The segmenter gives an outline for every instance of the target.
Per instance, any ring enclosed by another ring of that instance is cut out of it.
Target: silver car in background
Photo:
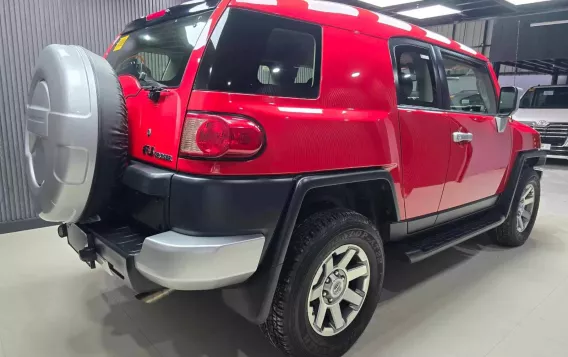
[[[548,151],[547,157],[552,158],[557,158],[568,159],[568,85],[553,85],[549,86],[538,86],[528,89],[520,101],[519,108],[512,115],[513,119],[524,123],[531,126],[541,134],[542,145],[542,149]]]

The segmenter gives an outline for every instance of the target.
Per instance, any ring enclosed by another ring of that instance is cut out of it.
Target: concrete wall
[[[23,166],[24,138],[25,127],[24,116],[25,100],[35,61],[41,49],[49,44],[55,43],[80,45],[98,54],[102,54],[127,22],[152,12],[180,3],[183,0],[0,0],[0,233],[33,226],[38,224],[27,185]]]

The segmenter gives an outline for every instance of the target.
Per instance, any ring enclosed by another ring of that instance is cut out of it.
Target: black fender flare
[[[262,324],[266,319],[270,310],[279,279],[283,263],[284,263],[297,218],[306,194],[312,189],[337,185],[373,181],[384,181],[390,186],[393,197],[396,217],[399,218],[399,206],[397,201],[393,179],[389,171],[382,169],[368,169],[370,170],[344,172],[302,176],[297,179],[295,187],[285,211],[281,217],[277,230],[270,246],[256,273],[246,282],[238,286],[223,289],[223,298],[226,304],[238,313],[255,324]]]
[[[506,217],[508,217],[511,211],[511,205],[516,193],[522,172],[529,162],[533,167],[544,166],[546,162],[546,152],[541,150],[535,149],[537,150],[522,151],[518,153],[513,166],[509,175],[507,184],[504,190],[501,194],[497,203],[497,206],[500,212]],[[541,177],[542,173],[539,174]]]

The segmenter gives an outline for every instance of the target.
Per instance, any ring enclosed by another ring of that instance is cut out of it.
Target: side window
[[[463,60],[443,52],[442,53],[443,63],[447,80],[452,110],[490,114],[497,114],[497,100],[495,91],[487,66]]]
[[[397,92],[398,104],[429,107],[437,107],[436,88],[433,61],[428,50],[420,47],[405,45],[395,46],[395,54],[397,66],[398,86]]]
[[[194,89],[239,93],[313,99],[319,97],[321,50],[321,27],[316,25],[247,10],[230,8],[220,20],[209,41],[196,78]]]
[[[530,88],[523,96],[520,102],[519,108],[531,108],[535,92],[535,88]]]

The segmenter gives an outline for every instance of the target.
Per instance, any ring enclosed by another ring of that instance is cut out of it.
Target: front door
[[[447,171],[450,152],[450,128],[448,116],[441,109],[442,104],[439,75],[435,70],[433,47],[428,44],[406,39],[393,39],[391,43],[393,63],[396,72],[398,108],[400,128],[400,134],[402,165],[402,190],[405,203],[406,217],[410,219],[430,215],[431,225],[435,222],[439,204],[442,196]]]
[[[497,93],[486,64],[445,50],[438,51],[444,67],[444,71],[441,75],[447,83],[446,104],[448,108],[447,114],[451,128],[451,150],[447,178],[441,203],[440,210],[445,210],[482,200],[497,195],[511,158],[511,132],[507,129],[500,133],[497,128],[495,117],[497,113]]]

